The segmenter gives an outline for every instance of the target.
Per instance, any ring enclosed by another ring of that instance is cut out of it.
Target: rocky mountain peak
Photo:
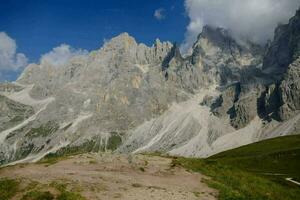
[[[195,44],[196,45],[200,42],[201,44],[201,40],[205,39],[217,46],[226,46],[228,42],[233,41],[232,37],[230,36],[229,31],[223,28],[215,27],[207,25],[205,26],[204,26],[202,31],[199,35]]]
[[[147,64],[161,62],[169,52],[171,49],[173,45],[169,42],[162,42],[158,39],[157,38],[152,46],[153,47],[148,47],[148,46],[142,43],[137,43],[134,37],[131,36],[127,33],[123,33],[113,38],[108,42],[107,42],[101,50],[105,52],[112,52],[118,56],[119,56],[123,57],[120,59],[128,59],[132,61],[134,64],[134,62],[142,64]]]
[[[197,41],[195,42],[193,47],[194,51],[198,49],[202,54],[207,55],[212,55],[217,53],[218,52],[222,51],[222,53],[228,53],[232,54],[232,55],[236,53],[241,54],[246,54],[248,53],[253,54],[257,53],[258,49],[261,49],[260,53],[262,53],[262,49],[258,44],[255,44],[249,41],[245,41],[243,42],[234,38],[229,30],[223,28],[210,26],[211,25],[208,25],[204,26],[202,31],[198,36]]]
[[[164,42],[161,42],[160,39],[157,38],[154,43],[152,47],[152,48],[161,49],[166,48],[170,49],[173,45],[172,43],[168,41]]]
[[[199,35],[193,47],[193,53],[191,57],[191,63],[201,68],[205,71],[216,71],[217,74],[224,74],[224,77],[239,77],[239,75],[232,75],[237,71],[244,68],[251,66],[257,66],[261,63],[263,51],[260,51],[261,47],[257,45],[247,42],[242,43],[237,41],[236,39],[232,37],[230,31],[223,28],[218,28],[207,25],[204,26],[202,31]]]
[[[288,24],[279,25],[276,29],[273,41],[269,46],[264,61],[263,68],[266,72],[274,75],[277,77],[281,78],[282,73],[286,71],[288,66],[300,56],[300,37],[299,39],[300,31],[300,10],[298,10],[295,16],[290,19]]]
[[[137,43],[135,39],[127,33],[125,32],[126,33],[121,33],[121,34],[113,38],[109,41],[105,43],[103,48],[107,50],[125,49],[128,49],[132,47],[136,47],[137,45]]]
[[[159,38],[158,37],[155,41],[154,46],[156,47],[160,47],[162,44]]]

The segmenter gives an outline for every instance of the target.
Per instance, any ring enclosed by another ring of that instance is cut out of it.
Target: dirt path
[[[285,180],[293,183],[299,186],[300,186],[300,183],[294,180],[292,179],[294,178],[286,178]]]
[[[171,159],[153,156],[138,155],[134,156],[103,154],[87,154],[85,155],[75,156],[52,165],[38,164],[19,165],[5,168],[0,170],[0,177],[16,178],[20,179],[24,182],[36,181],[42,184],[49,184],[55,182],[67,183],[71,189],[77,188],[80,193],[89,200],[109,200],[113,199],[132,200],[192,200],[196,199],[209,200],[216,199],[217,193],[214,189],[209,188],[205,183],[200,181],[206,177],[200,174],[188,172],[182,168],[171,168]]]

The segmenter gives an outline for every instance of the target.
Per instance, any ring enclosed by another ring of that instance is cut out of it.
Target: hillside
[[[233,166],[249,171],[260,174],[284,174],[285,177],[289,177],[300,178],[300,135],[296,135],[294,136],[288,136],[276,138],[252,144],[248,145],[235,149],[223,152],[219,154],[212,156],[207,160],[215,160],[221,163]]]
[[[208,180],[209,185],[216,188],[220,191],[220,199],[251,199],[255,200],[262,199],[277,200],[300,199],[300,186],[286,179],[290,178],[294,181],[299,181],[300,173],[300,135],[275,138],[263,141],[220,153],[206,159],[175,158],[173,161],[173,166],[183,166],[190,170],[200,172],[213,178],[212,180]]]

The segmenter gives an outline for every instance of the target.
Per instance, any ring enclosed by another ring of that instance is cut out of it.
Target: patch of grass
[[[50,187],[52,187],[56,189],[61,192],[62,192],[66,191],[67,187],[67,184],[61,183],[54,181],[50,183]]]
[[[196,197],[200,197],[201,193],[200,195],[200,192],[198,192],[194,191],[193,193]]]
[[[60,183],[55,181],[50,184],[51,188],[52,187],[59,191],[61,193],[57,196],[56,200],[86,200],[81,194],[76,192],[70,191],[67,190],[67,184],[63,183]],[[77,188],[78,191],[81,188]]]
[[[19,186],[19,182],[14,180],[8,179],[0,179],[0,199],[3,200],[8,200],[15,196],[18,190]]]
[[[97,161],[95,160],[91,160],[90,159],[89,164],[97,164]]]
[[[39,191],[35,190],[33,191],[27,192],[22,198],[21,200],[52,200],[54,199],[54,195],[52,194],[48,191]]]
[[[292,136],[281,137],[263,141],[245,146],[235,149],[220,153],[209,158],[209,160],[236,167],[240,169],[260,175],[265,175],[265,177],[282,182],[283,177],[277,174],[284,174],[284,177],[300,177],[300,135],[296,135]],[[276,174],[273,177],[272,174]]]
[[[58,162],[63,160],[68,159],[69,156],[47,156],[45,157],[39,161],[37,162],[40,164],[46,164],[46,166],[48,166],[56,164]]]
[[[114,132],[112,132],[110,138],[108,139],[107,146],[106,148],[113,151],[117,149],[120,145],[122,143],[122,139],[120,135],[118,133]]]
[[[57,198],[57,200],[86,200],[85,198],[78,193],[71,192],[67,191],[62,191],[60,195]]]
[[[32,181],[26,186],[25,190],[28,191],[35,189],[39,184],[37,181]]]
[[[67,184],[54,181],[48,185],[40,184],[39,182],[33,181],[29,183],[23,187],[19,186],[21,182],[15,180],[7,179],[0,179],[0,200],[10,200],[15,196],[21,194],[23,194],[22,198],[18,198],[18,199],[23,200],[87,200],[77,191],[70,190],[67,188]],[[49,188],[56,190],[55,195],[48,191],[46,190],[51,189]]]
[[[212,178],[204,181],[209,184],[208,185],[219,190],[219,199],[224,200],[291,200],[300,199],[300,191],[299,187],[284,180],[287,177],[300,177],[300,136],[290,136],[277,138],[256,143],[218,154],[206,159],[174,158],[171,165],[173,167],[180,165],[191,171],[200,172]]]
[[[143,155],[156,157],[156,156],[160,157],[164,157],[163,153],[162,152],[158,152],[156,151],[154,152],[150,152],[140,153]]]
[[[192,171],[200,172],[212,178],[204,181],[209,184],[208,185],[219,190],[219,199],[222,200],[288,200],[292,200],[299,199],[300,195],[300,189],[293,187],[287,187],[279,184],[263,177],[261,177],[252,173],[241,170],[237,168],[219,163],[217,161],[213,162],[205,160],[198,159],[182,158],[178,158],[173,160],[173,165],[175,166],[179,165],[184,167]]]

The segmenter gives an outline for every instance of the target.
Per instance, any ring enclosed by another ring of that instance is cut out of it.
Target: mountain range
[[[47,155],[78,151],[112,151],[118,153],[131,153],[158,152],[189,157],[207,157],[220,152],[262,140],[298,133],[300,126],[300,9],[291,19],[288,24],[279,25],[275,31],[274,39],[265,46],[238,40],[231,36],[230,30],[209,26],[205,26],[193,46],[191,55],[182,56],[178,46],[169,42],[161,42],[158,38],[151,47],[139,43],[126,32],[106,42],[101,49],[91,52],[87,55],[75,56],[68,63],[58,66],[44,61],[37,64],[30,64],[15,82],[0,84],[0,165],[36,161]]]

